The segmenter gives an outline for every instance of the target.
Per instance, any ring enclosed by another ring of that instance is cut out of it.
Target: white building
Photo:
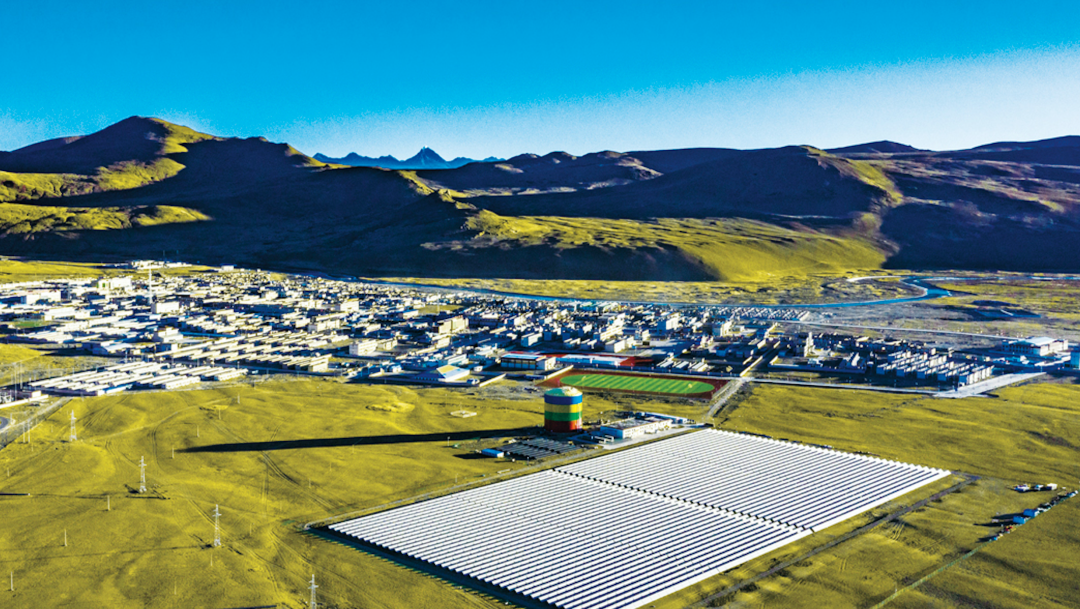
[[[654,433],[670,428],[671,424],[670,420],[649,418],[645,419],[628,419],[616,421],[610,424],[601,426],[599,431],[601,435],[606,435],[618,439],[628,439]]]
[[[356,341],[349,345],[349,356],[361,356],[370,355],[376,352],[378,347],[378,341],[371,339],[365,339]]]
[[[177,312],[180,310],[180,303],[176,301],[157,301],[152,304],[151,309],[152,313],[159,315]]]
[[[1055,339],[1051,337],[1029,337],[1023,340],[1011,341],[1003,343],[1000,348],[1004,351],[1019,355],[1045,357],[1058,353],[1062,353],[1068,351],[1068,341],[1064,339]]]

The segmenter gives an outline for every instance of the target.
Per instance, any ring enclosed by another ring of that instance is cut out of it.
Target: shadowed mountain
[[[626,184],[636,181],[651,179],[662,174],[643,165],[640,160],[629,155],[607,151],[576,157],[564,152],[553,152],[543,156],[524,154],[496,163],[479,163],[466,166],[454,171],[432,171],[418,172],[419,176],[434,187],[450,189],[476,195],[533,194],[543,192],[570,192],[581,189],[585,190]]]
[[[994,144],[963,151],[930,152],[885,141],[826,152],[806,145],[748,151],[713,148],[617,153],[521,155],[495,163],[470,163],[455,169],[395,170],[329,165],[262,138],[218,138],[155,119],[133,117],[94,134],[39,143],[0,156],[0,253],[94,260],[154,256],[165,250],[184,260],[353,275],[628,280],[687,280],[774,281],[780,278],[886,267],[1036,270],[1080,270],[1080,137]],[[443,159],[426,149],[408,161],[427,166]]]
[[[925,152],[924,150],[918,149],[911,146],[889,141],[874,142],[849,146],[840,148],[828,149],[828,152],[836,154],[879,153],[885,154],[915,152]]]

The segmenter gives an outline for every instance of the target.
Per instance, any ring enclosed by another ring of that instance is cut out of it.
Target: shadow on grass
[[[251,452],[312,448],[357,446],[428,442],[447,442],[454,443],[472,440],[512,436],[535,435],[540,428],[530,427],[526,428],[495,429],[423,434],[396,434],[369,436],[358,436],[335,438],[319,438],[292,440],[214,444],[183,449],[182,452],[190,453]]]

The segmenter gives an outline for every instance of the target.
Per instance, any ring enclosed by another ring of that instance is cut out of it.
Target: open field
[[[577,388],[675,395],[693,395],[705,393],[710,394],[718,388],[711,384],[692,380],[623,374],[588,373],[590,374],[570,374],[558,378],[558,383],[562,386],[569,386]]]
[[[730,599],[729,607],[773,606],[794,607],[866,607],[885,599],[896,588],[921,577],[975,547],[983,537],[997,529],[986,525],[992,515],[1014,513],[1047,500],[1048,493],[1018,494],[1008,488],[1020,481],[1055,482],[1073,488],[1080,473],[1080,385],[1048,383],[1007,388],[998,392],[1000,397],[941,401],[928,398],[757,385],[750,397],[724,416],[720,427],[832,445],[841,450],[866,451],[887,458],[970,472],[986,477],[961,491],[889,525],[849,541]],[[1073,559],[1080,550],[1080,541],[1070,524],[1080,505],[1074,498],[1035,519],[911,593],[901,594],[890,607],[951,607],[956,606],[1010,608],[1075,606],[1076,581],[1080,581],[1080,565]]]
[[[539,391],[498,388],[463,391],[346,384],[327,381],[292,381],[233,386],[215,390],[143,393],[72,401],[33,431],[31,443],[13,443],[0,452],[0,493],[27,493],[31,496],[0,496],[6,526],[0,528],[0,569],[14,571],[16,592],[2,592],[4,607],[233,607],[275,604],[281,607],[306,607],[304,582],[315,572],[322,601],[337,607],[469,607],[494,606],[475,593],[463,592],[378,559],[297,531],[298,524],[337,513],[366,508],[471,481],[482,481],[501,470],[524,470],[530,465],[469,458],[468,441],[479,437],[495,441],[543,423],[543,402]],[[585,402],[586,416],[623,406],[596,396]],[[223,547],[212,550],[214,505],[220,505]],[[79,417],[79,442],[66,443],[69,412]],[[137,495],[140,458],[145,458],[149,494]],[[479,414],[463,420],[448,414],[463,407]]]
[[[630,281],[551,280],[466,278],[456,279],[413,277],[382,278],[377,280],[410,284],[444,287],[448,289],[470,289],[529,295],[590,300],[609,300],[717,304],[795,304],[825,302],[852,302],[917,296],[919,291],[900,283],[895,277],[887,277],[890,273],[905,274],[898,271],[884,271],[873,269],[868,271],[828,274],[817,274],[785,279],[781,284],[774,280],[756,282]],[[861,275],[884,275],[880,279],[852,282],[846,280]]]
[[[937,304],[952,305],[972,309],[1002,307],[1006,308],[1017,307],[1025,309],[1042,316],[1068,320],[1074,322],[1080,319],[1080,281],[1055,279],[1049,276],[1046,280],[1015,278],[997,281],[971,281],[941,282],[939,286],[954,292],[954,297],[940,300]],[[1020,317],[1019,322],[1032,321]]]
[[[138,271],[126,268],[118,268],[99,263],[27,260],[10,258],[1,258],[0,263],[0,283],[14,283],[66,278],[90,278],[141,274],[145,275],[145,271]],[[182,275],[206,271],[210,268],[191,264],[192,266],[153,270],[155,275]]]
[[[541,391],[505,383],[473,390],[354,385],[325,381],[280,381],[199,391],[143,393],[72,401],[34,431],[31,443],[14,443],[0,452],[0,493],[30,493],[0,498],[8,525],[0,530],[0,567],[15,572],[16,593],[4,592],[6,607],[173,607],[212,606],[305,606],[305,582],[315,572],[323,602],[336,607],[493,607],[502,603],[449,585],[393,563],[298,531],[298,524],[491,478],[500,470],[528,471],[529,465],[468,458],[472,446],[508,438],[543,421]],[[823,390],[758,387],[728,415],[723,427],[868,451],[886,458],[969,471],[989,477],[905,517],[799,563],[728,599],[735,606],[864,607],[969,549],[993,529],[977,525],[993,515],[1035,506],[1047,495],[1020,495],[1006,489],[1014,481],[1054,481],[1067,485],[1078,476],[1077,385],[1050,384],[1009,388],[998,399],[938,400]],[[1029,577],[1046,598],[1056,599],[1077,575],[1073,566],[1035,567],[1077,551],[1076,539],[1054,533],[1057,521],[1076,507],[1066,503],[1002,539],[981,555],[932,581],[945,593],[979,597],[978,582],[984,570],[1025,600]],[[682,607],[766,569],[956,482],[952,477],[657,602],[658,609]],[[652,410],[700,418],[701,402],[679,398],[635,398],[626,393],[586,397],[586,419],[609,410]],[[213,550],[213,506],[220,505],[224,546]],[[137,495],[139,458],[146,457],[149,494]],[[79,443],[65,443],[71,410],[79,417]],[[1064,546],[1037,558],[1044,537]],[[448,415],[461,408],[479,414],[464,420]],[[1020,569],[1009,579],[1002,577],[1009,564]],[[1025,544],[1026,550],[1010,553],[1011,544]],[[1019,602],[991,606],[1021,607]]]

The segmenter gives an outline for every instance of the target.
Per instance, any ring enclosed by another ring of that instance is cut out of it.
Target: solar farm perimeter
[[[548,382],[553,386],[569,386],[584,390],[595,390],[692,397],[710,397],[727,382],[722,380],[694,380],[678,377],[652,376],[623,373],[589,372],[576,374],[571,373]]]
[[[577,609],[630,609],[642,606],[949,475],[946,471],[728,432],[711,430],[691,433],[545,471],[333,524],[327,532],[340,539],[471,580],[474,587],[500,592],[522,605]]]

